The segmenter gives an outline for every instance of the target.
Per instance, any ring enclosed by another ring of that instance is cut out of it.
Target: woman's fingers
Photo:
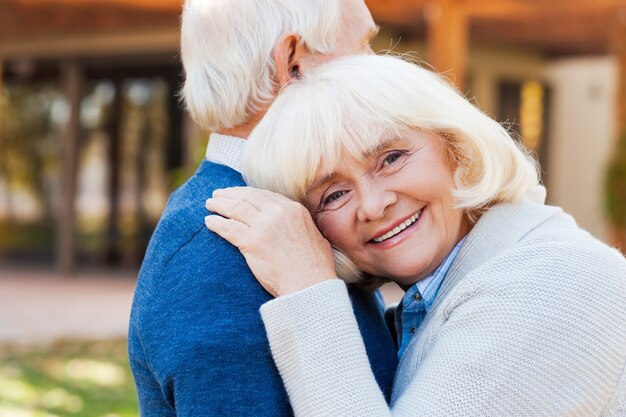
[[[335,277],[332,252],[329,244],[321,235],[305,207],[281,195],[250,187],[237,187],[228,189],[216,190],[206,204],[207,209],[223,216],[211,215],[205,218],[206,227],[221,236],[240,250],[257,279],[272,295],[284,295]]]
[[[205,217],[205,224],[207,228],[220,236],[236,247],[241,248],[244,244],[243,238],[247,235],[249,228],[247,225],[236,220],[224,218],[218,215],[209,215]]]
[[[206,199],[205,207],[210,211],[230,219],[236,220],[250,226],[250,222],[254,220],[259,213],[259,209],[246,200],[234,198],[228,198],[221,196]]]
[[[267,190],[250,187],[230,187],[232,188],[218,189],[213,192],[213,198],[218,198],[216,197],[245,201],[260,210],[264,208],[266,209],[274,205],[292,201],[281,195]]]
[[[266,190],[259,189],[251,187],[233,187],[231,188],[214,190],[212,198],[206,200],[206,208],[210,211],[217,213],[225,217],[240,221],[250,226],[252,221],[259,225],[272,223],[281,220],[292,211],[301,205],[279,194]]]

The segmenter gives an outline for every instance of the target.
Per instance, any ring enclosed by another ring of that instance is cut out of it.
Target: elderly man
[[[240,170],[240,160],[246,138],[265,112],[282,87],[321,63],[342,55],[370,52],[369,41],[377,31],[364,0],[187,0],[182,17],[182,58],[186,75],[183,95],[189,111],[198,123],[214,132],[209,142],[206,157],[192,178],[172,195],[151,241],[139,275],[129,329],[129,350],[130,362],[136,382],[141,416],[286,416],[292,414],[280,377],[274,365],[258,308],[271,298],[255,280],[238,250],[204,227],[204,201],[215,189],[244,185]],[[377,382],[388,396],[396,366],[394,346],[383,320],[379,295],[351,288],[351,298]]]

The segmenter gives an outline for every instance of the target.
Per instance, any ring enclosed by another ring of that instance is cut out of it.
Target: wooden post
[[[167,106],[169,118],[169,132],[166,147],[167,151],[166,166],[168,170],[179,168],[183,162],[183,144],[181,140],[181,136],[183,132],[183,120],[184,112],[181,108],[180,102],[176,94],[168,94],[168,101]],[[169,77],[167,81],[170,91],[176,91],[177,86],[181,83],[179,73]]]
[[[622,22],[614,32],[613,47],[613,51],[617,57],[618,67],[618,90],[616,108],[616,134],[626,131],[626,22]]]
[[[122,110],[123,102],[123,80],[120,76],[113,79],[115,91],[114,99],[110,106],[110,111],[106,129],[109,137],[109,143],[108,164],[110,169],[109,184],[109,201],[110,207],[106,230],[104,251],[106,265],[118,265],[120,261],[119,223],[120,213],[121,165],[122,160],[121,137]]]
[[[0,175],[2,175],[4,166],[3,165],[4,159],[3,152],[3,143],[4,139],[3,126],[4,104],[4,63],[0,57]]]
[[[4,91],[3,92],[4,86],[4,82],[3,74],[4,64],[1,58],[0,59],[0,145],[2,141],[3,117],[3,99],[2,99]]]
[[[196,168],[197,161],[196,160],[196,154],[199,132],[199,128],[198,126],[186,111],[184,114],[182,125],[183,155],[183,165],[186,170],[191,170]]]
[[[83,75],[80,63],[72,60],[63,64],[61,70],[61,82],[65,92],[69,110],[69,115],[62,140],[62,197],[58,215],[57,232],[57,264],[61,272],[65,274],[72,274],[75,269],[76,248],[75,237],[75,202],[79,144],[80,140],[80,103],[82,95]]]
[[[465,0],[430,0],[425,6],[424,12],[426,20],[427,30],[428,61],[438,71],[442,73],[464,93],[467,63],[469,32],[469,20],[466,8]]]
[[[5,162],[6,158],[4,146],[4,136],[3,127],[4,107],[4,63],[0,57],[0,180],[2,180],[2,176],[5,176]],[[9,201],[10,190],[6,189],[6,194],[0,193],[0,202],[4,197],[7,211],[10,210],[10,206]],[[9,185],[8,178],[4,178],[5,185],[8,189]]]

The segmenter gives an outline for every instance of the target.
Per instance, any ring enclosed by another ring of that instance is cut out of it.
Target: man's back
[[[253,416],[275,416],[292,415],[288,400],[270,353],[268,343],[258,310],[260,306],[271,298],[255,280],[237,249],[207,230],[203,221],[206,213],[203,202],[215,189],[244,185],[241,175],[228,167],[205,161],[191,179],[173,194],[150,243],[138,280],[129,331],[129,355],[138,390],[142,416],[210,416],[214,415]],[[352,289],[353,303],[374,372],[385,393],[389,394],[396,366],[394,345],[384,325],[380,308],[375,295]]]

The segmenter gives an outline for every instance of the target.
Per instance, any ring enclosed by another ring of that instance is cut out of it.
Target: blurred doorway
[[[546,83],[533,80],[527,81],[501,81],[498,86],[498,120],[505,121],[510,129],[515,132],[517,141],[519,140],[532,152],[539,162],[541,169],[542,182],[546,184],[548,168],[548,151],[549,147],[548,138],[550,95],[550,90]]]

